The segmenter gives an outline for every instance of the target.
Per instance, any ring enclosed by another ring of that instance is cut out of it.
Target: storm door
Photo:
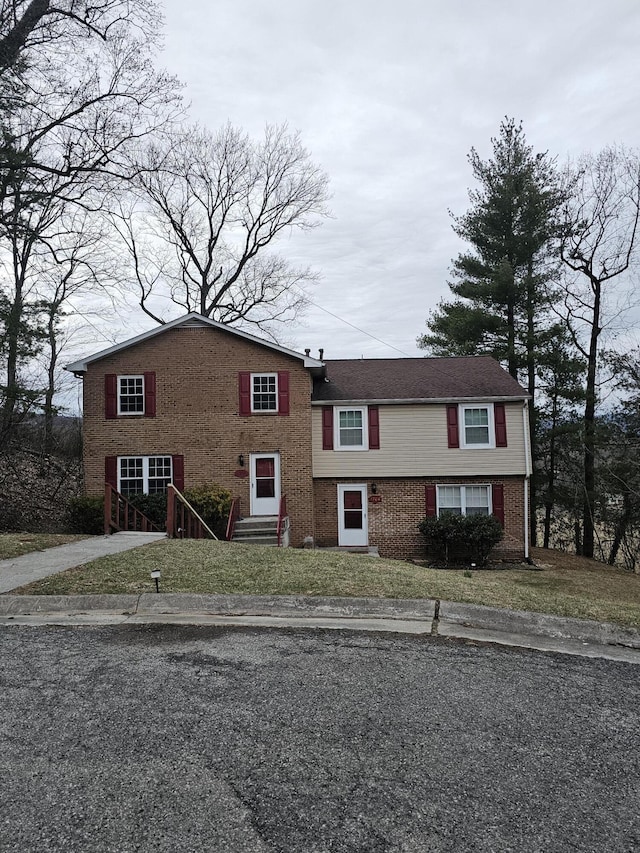
[[[368,542],[367,505],[367,486],[360,484],[339,484],[338,489],[338,545],[343,546],[366,546]]]
[[[280,493],[280,458],[278,453],[261,454],[251,454],[250,463],[251,515],[263,515],[277,516],[279,511]]]

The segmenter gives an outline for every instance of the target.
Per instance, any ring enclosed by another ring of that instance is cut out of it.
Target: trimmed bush
[[[94,535],[99,535],[104,533],[104,497],[74,497],[68,502],[67,509],[67,518],[69,526],[72,532]]]
[[[224,538],[226,530],[227,521],[232,501],[232,493],[217,483],[205,483],[198,486],[184,490],[184,496],[218,538]]]
[[[472,515],[464,516],[451,513],[443,513],[440,517],[430,516],[423,519],[417,526],[427,541],[427,545],[436,548],[444,558],[447,566],[453,558],[456,562],[475,563],[480,567],[485,567],[491,550],[502,538],[504,532],[496,516]]]
[[[167,502],[167,496],[165,492],[164,494],[134,494],[127,497],[128,502],[141,512],[162,530],[166,528]]]

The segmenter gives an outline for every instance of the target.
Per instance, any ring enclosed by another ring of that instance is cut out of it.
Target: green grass
[[[42,550],[75,541],[87,538],[83,535],[66,534],[16,533],[5,533],[0,535],[0,560],[14,558],[30,552]]]
[[[149,571],[161,569],[161,592],[228,593],[276,595],[347,596],[403,598],[433,598],[614,622],[640,629],[640,577],[602,564],[553,551],[534,550],[534,557],[544,570],[535,572],[522,566],[472,572],[432,569],[408,563],[330,551],[267,548],[219,542],[163,540],[137,549],[103,558],[24,587],[20,592],[27,594],[143,593],[154,590]]]

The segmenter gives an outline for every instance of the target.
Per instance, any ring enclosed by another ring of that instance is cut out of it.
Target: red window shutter
[[[500,522],[503,528],[505,520],[504,511],[504,488],[502,484],[494,484],[492,487],[492,500],[493,506],[492,508],[493,514]]]
[[[426,485],[425,490],[426,516],[436,516],[437,512],[436,499],[436,485]]]
[[[448,447],[451,448],[459,448],[458,415],[458,406],[454,404],[452,405],[447,405],[447,425]]]
[[[105,459],[105,482],[117,491],[118,483],[118,462],[116,456],[107,456]]]
[[[112,419],[117,417],[117,374],[105,374],[105,418]]]
[[[144,413],[146,417],[156,417],[156,376],[155,372],[146,372],[143,374],[144,378]]]
[[[289,371],[280,371],[278,374],[278,415],[289,415]]]
[[[369,445],[369,449],[380,449],[379,417],[379,408],[376,406],[368,406],[368,425]]]
[[[184,457],[181,455],[174,455],[172,458],[172,481],[174,486],[180,491],[184,491]]]
[[[323,450],[333,450],[333,407],[326,406],[322,408],[322,441]]]
[[[251,377],[250,372],[242,371],[238,373],[239,383],[239,414],[242,416],[251,416]]]
[[[494,408],[495,436],[496,447],[507,447],[507,442],[506,420],[505,411],[505,407],[504,403],[495,403]]]

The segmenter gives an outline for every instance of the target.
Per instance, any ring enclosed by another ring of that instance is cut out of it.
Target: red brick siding
[[[291,544],[296,545],[313,532],[313,492],[311,470],[311,381],[309,373],[298,360],[217,330],[200,328],[180,329],[171,330],[90,365],[84,380],[84,465],[86,494],[101,495],[104,487],[104,459],[110,455],[184,455],[185,488],[206,481],[220,483],[242,499],[242,513],[249,515],[249,480],[235,477],[239,454],[244,454],[247,472],[250,452],[281,452],[282,493],[287,494],[291,525]],[[146,371],[156,371],[157,410],[155,418],[120,417],[113,420],[105,419],[104,374],[140,374]],[[270,373],[285,370],[289,372],[290,415],[266,414],[239,417],[238,374],[240,370]]]
[[[424,541],[416,526],[425,516],[425,486],[429,484],[458,484],[462,482],[459,478],[417,479],[380,479],[375,480],[381,502],[368,504],[369,545],[379,547],[381,556],[405,559],[424,556],[425,548]],[[505,537],[493,553],[494,558],[519,559],[524,556],[524,499],[522,478],[485,478],[467,478],[463,484],[500,482],[504,485],[505,519]],[[355,482],[355,480],[317,479],[314,484],[316,517],[315,522],[315,543],[322,548],[338,545],[337,484],[341,482]],[[370,494],[372,479],[368,484]]]

